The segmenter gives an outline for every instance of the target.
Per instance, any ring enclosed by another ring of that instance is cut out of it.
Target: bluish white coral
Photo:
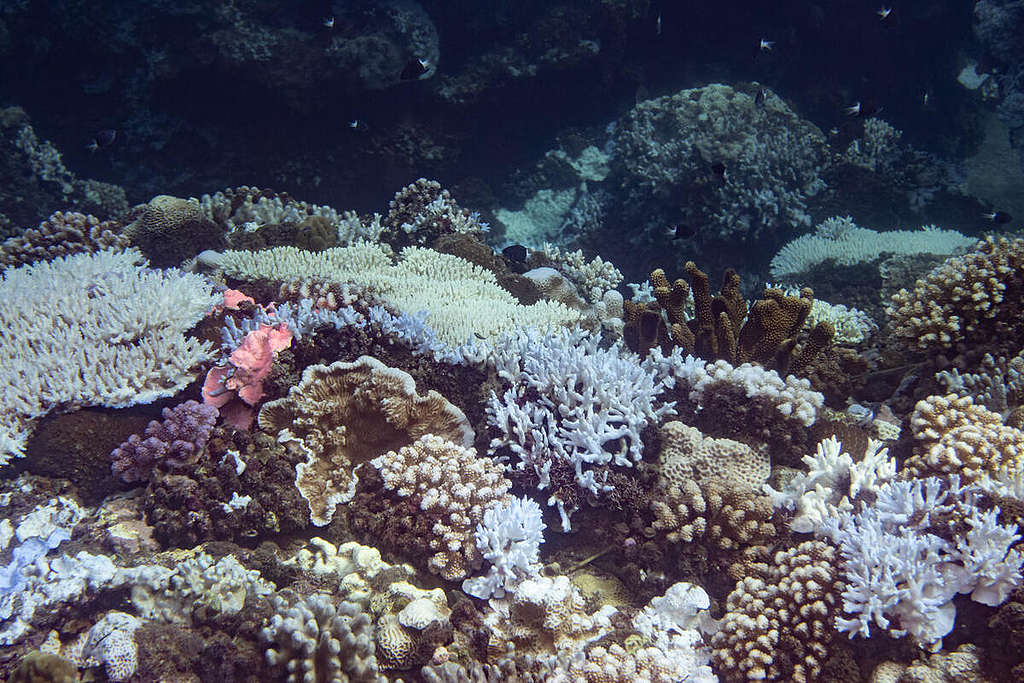
[[[463,583],[463,591],[480,599],[487,599],[491,597],[503,598],[507,592],[512,592],[517,584],[525,577],[538,574],[541,567],[539,561],[539,547],[543,540],[544,525],[540,506],[530,498],[511,498],[508,504],[489,507],[484,513],[483,521],[476,526],[475,536],[477,548],[491,565],[489,572],[483,576],[466,579]]]

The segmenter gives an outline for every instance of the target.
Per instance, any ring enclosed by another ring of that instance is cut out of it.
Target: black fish
[[[663,234],[670,239],[675,240],[683,240],[693,238],[696,232],[693,226],[686,224],[680,223],[666,228]]]
[[[86,146],[89,150],[94,152],[102,148],[110,146],[116,139],[117,131],[113,129],[105,129],[96,133],[92,141]]]
[[[711,169],[714,174],[722,179],[726,179],[726,167],[724,163],[720,162],[716,162],[711,165]]]
[[[408,62],[403,69],[400,75],[400,80],[416,80],[424,77],[428,72],[431,66],[429,60],[425,59],[413,59]]]
[[[755,105],[762,105],[766,98],[766,92],[763,88],[759,88],[755,95],[754,100]]]
[[[506,247],[502,250],[502,255],[509,260],[518,263],[525,263],[528,257],[528,248],[517,244]]]
[[[1013,219],[1011,215],[1005,212],[999,211],[994,211],[992,212],[983,214],[983,217],[992,222],[998,224],[1006,224],[1012,221]]]

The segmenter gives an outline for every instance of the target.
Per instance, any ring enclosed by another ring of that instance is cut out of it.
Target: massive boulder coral
[[[664,225],[679,220],[680,207],[686,221],[711,227],[712,238],[735,239],[791,230],[794,225],[808,225],[807,199],[826,187],[819,174],[826,161],[825,138],[819,129],[793,112],[782,99],[765,87],[745,92],[720,83],[642,101],[617,122],[613,137],[612,178],[620,182],[631,197],[632,210]],[[764,93],[763,102],[757,103],[757,90]],[[727,172],[715,173],[716,163]]]
[[[297,466],[296,485],[309,503],[312,523],[322,526],[330,522],[337,504],[351,500],[358,480],[356,467],[385,453],[408,445],[426,434],[434,434],[466,447],[473,445],[474,433],[462,411],[433,390],[422,396],[417,394],[414,379],[404,371],[388,367],[373,357],[363,356],[353,363],[336,362],[329,366],[313,365],[306,368],[300,383],[290,389],[287,397],[266,403],[260,410],[258,421],[260,428],[277,436],[279,441],[292,444],[304,454],[306,461]]]
[[[174,266],[204,250],[218,248],[223,242],[223,231],[202,212],[199,200],[185,199],[167,195],[158,195],[145,204],[138,205],[132,209],[131,220],[124,228],[124,235],[158,267]]]
[[[921,351],[948,349],[959,343],[990,343],[996,341],[1024,338],[1024,239],[989,236],[977,243],[972,251],[962,256],[951,257],[916,283],[912,290],[903,289],[893,295],[891,304],[887,309],[893,333],[910,348]]]

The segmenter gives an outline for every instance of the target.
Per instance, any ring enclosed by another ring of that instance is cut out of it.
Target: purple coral
[[[162,410],[163,422],[151,421],[142,436],[135,434],[110,453],[114,461],[111,468],[112,472],[126,482],[147,481],[154,466],[158,464],[174,469],[194,463],[208,441],[219,413],[216,407],[190,400],[172,408]]]

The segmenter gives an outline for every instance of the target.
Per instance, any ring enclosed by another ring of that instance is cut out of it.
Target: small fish
[[[659,13],[656,20],[656,35],[660,36],[662,32],[662,17],[661,13]]]
[[[400,80],[417,80],[423,78],[429,71],[431,67],[430,61],[422,58],[418,58],[412,60],[406,64],[400,75]]]
[[[106,129],[98,132],[86,147],[92,152],[110,146],[116,139],[117,131],[113,129]]]
[[[871,103],[863,103],[859,101],[845,109],[845,113],[850,116],[861,117],[869,117],[882,111],[882,107]]]
[[[326,17],[322,20],[322,25],[327,28],[334,28],[335,24],[335,16],[330,16]]]
[[[1006,224],[1012,221],[1013,219],[1011,215],[1005,212],[999,211],[993,211],[993,212],[982,214],[985,219],[997,224]]]
[[[886,19],[892,12],[892,8],[890,8],[883,6],[876,13],[882,20]]]
[[[348,125],[350,129],[355,130],[360,130],[365,127],[365,124],[361,121],[357,119],[352,119],[354,120],[349,121]]]
[[[829,131],[829,134],[834,136],[839,134],[840,130],[836,127],[832,127]]]
[[[763,88],[759,88],[755,94],[754,101],[755,105],[761,105],[765,102],[766,96],[766,92]]]
[[[923,94],[923,104],[924,106],[928,106],[930,97],[930,93],[926,91]]]
[[[692,226],[680,223],[666,228],[663,232],[664,236],[672,240],[682,240],[692,238],[696,232]]]
[[[728,180],[727,171],[725,164],[721,162],[716,162],[711,165],[711,169],[714,174],[720,178]]]
[[[759,49],[762,51],[771,51],[776,41],[771,41],[761,38],[759,45]]]
[[[528,248],[517,244],[506,247],[502,250],[502,255],[509,260],[518,263],[525,263],[528,257]]]

